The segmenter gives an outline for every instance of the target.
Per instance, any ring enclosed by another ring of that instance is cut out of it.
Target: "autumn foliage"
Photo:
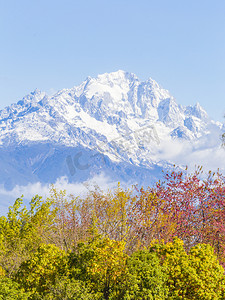
[[[225,247],[225,178],[219,173],[214,174],[210,172],[205,176],[200,167],[195,173],[177,172],[166,174],[164,180],[147,189],[135,187],[131,189],[123,189],[120,185],[114,190],[104,192],[97,188],[81,198],[75,195],[67,196],[65,192],[52,188],[50,198],[45,200],[38,196],[33,198],[28,209],[24,206],[21,199],[17,199],[13,206],[9,208],[8,215],[0,217],[0,298],[7,294],[8,299],[146,299],[225,299],[224,283]]]

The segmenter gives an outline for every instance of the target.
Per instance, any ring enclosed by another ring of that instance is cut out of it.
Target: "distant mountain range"
[[[83,182],[99,174],[104,174],[116,181],[121,181],[131,184],[149,185],[162,176],[162,169],[170,170],[176,161],[171,153],[183,145],[193,145],[199,149],[206,149],[207,142],[202,142],[208,140],[208,146],[212,148],[218,148],[219,143],[212,142],[212,135],[218,139],[223,129],[223,125],[210,119],[205,111],[198,103],[194,106],[182,106],[178,104],[168,91],[160,87],[157,82],[152,79],[142,82],[134,74],[121,71],[100,75],[95,78],[88,77],[81,85],[68,89],[64,89],[51,96],[43,92],[36,90],[18,102],[0,111],[0,182],[6,190],[11,190],[17,185],[25,185],[36,182],[47,183],[54,183],[58,178],[66,176],[69,182]]]

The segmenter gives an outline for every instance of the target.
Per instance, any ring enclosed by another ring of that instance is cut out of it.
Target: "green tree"
[[[125,246],[125,242],[112,240],[108,238],[99,238],[92,240],[87,243],[83,243],[79,244],[77,250],[76,248],[76,253],[72,253],[70,258],[71,274],[74,279],[81,280],[87,283],[92,290],[94,292],[104,299],[122,299],[120,294],[121,290],[120,286],[122,281],[125,277],[126,271],[126,262],[127,256],[124,252]]]
[[[33,295],[35,294],[44,295],[49,292],[50,288],[55,285],[56,279],[65,276],[68,272],[68,268],[67,264],[68,260],[68,256],[65,251],[60,249],[54,245],[48,244],[50,245],[41,244],[36,252],[32,254],[30,259],[22,263],[18,271],[15,276],[16,281],[25,289],[25,291],[29,292]]]
[[[24,205],[22,208],[23,198],[18,198],[15,202],[12,207],[9,207],[9,211],[6,218],[5,216],[0,217],[0,265],[10,277],[17,270],[23,261],[29,259],[31,253],[36,250],[41,243],[45,242],[47,243],[52,241],[54,230],[54,219],[56,210],[52,208],[52,202],[48,200],[44,201],[41,197],[36,196],[31,200],[29,211]]]
[[[129,300],[161,300],[166,299],[167,291],[165,284],[166,278],[163,267],[160,265],[160,261],[155,253],[151,253],[146,250],[142,250],[134,253],[128,258],[127,263],[128,267],[127,284],[125,295],[124,299]]]
[[[173,241],[166,244],[160,243],[153,245],[150,249],[150,251],[155,251],[160,259],[167,275],[167,279],[166,283],[169,291],[168,299],[177,299],[216,300],[221,299],[224,286],[224,271],[222,267],[219,263],[213,249],[210,245],[199,244],[191,249],[189,254],[186,253],[183,246],[183,241],[175,237]]]
[[[18,283],[15,282],[9,278],[2,276],[0,276],[0,300],[27,300],[29,295],[29,294],[24,292],[20,287]]]
[[[72,300],[76,299],[77,300],[100,300],[100,298],[95,294],[86,286],[85,282],[73,279],[73,278],[64,277],[64,278],[57,279],[55,284],[50,286],[49,291],[43,298],[42,296],[42,300]]]
[[[199,244],[191,248],[189,255],[189,264],[196,270],[195,286],[193,286],[193,295],[199,299],[225,299],[221,298],[225,287],[224,268],[220,265],[214,251],[213,247],[207,244]]]

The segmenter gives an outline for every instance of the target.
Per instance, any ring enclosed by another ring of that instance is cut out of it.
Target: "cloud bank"
[[[25,186],[21,186],[17,185],[10,191],[5,189],[3,185],[0,185],[0,207],[1,215],[7,213],[9,205],[10,207],[18,197],[24,196],[24,202],[27,206],[30,200],[36,195],[43,196],[41,197],[46,198],[50,196],[50,190],[52,185],[48,184],[43,184],[39,182],[33,183],[35,184],[30,183]],[[94,177],[88,181],[81,183],[69,183],[68,178],[66,177],[61,177],[55,182],[54,187],[58,190],[65,190],[67,195],[71,194],[76,196],[80,196],[85,195],[91,190],[95,189],[95,186],[100,186],[101,190],[106,191],[111,188],[117,187],[117,183],[103,173],[99,175]]]
[[[221,131],[211,129],[210,133],[198,139],[192,141],[175,139],[173,140],[161,140],[159,147],[157,150],[157,156],[158,160],[168,161],[176,165],[184,166],[188,166],[189,171],[193,171],[196,166],[203,166],[203,168],[206,172],[210,170],[215,172],[218,168],[225,175],[225,147],[222,147],[221,135]]]

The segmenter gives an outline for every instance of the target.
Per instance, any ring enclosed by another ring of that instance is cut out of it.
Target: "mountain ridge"
[[[2,125],[5,121],[12,119],[16,121],[18,126],[20,117],[27,117],[27,125],[33,121],[28,118],[29,114],[35,115],[35,112],[48,113],[48,117],[52,117],[56,119],[66,117],[64,122],[70,123],[71,121],[76,124],[76,118],[79,119],[79,113],[83,115],[83,119],[88,116],[92,117],[91,121],[94,122],[93,118],[97,121],[103,122],[106,121],[109,125],[113,125],[125,118],[133,119],[138,118],[144,121],[153,122],[160,121],[168,126],[176,128],[180,125],[187,127],[193,134],[197,133],[190,130],[190,126],[186,126],[184,121],[186,117],[196,117],[204,121],[208,118],[206,113],[198,103],[193,107],[189,106],[185,108],[177,104],[174,98],[170,95],[168,91],[163,89],[152,79],[142,82],[134,74],[121,71],[99,75],[96,79],[90,78],[78,86],[68,89],[64,89],[51,96],[36,89],[35,91],[28,95],[18,102],[0,111],[0,126],[1,124],[0,138],[2,138],[2,133],[6,132],[6,124]],[[41,121],[47,115],[42,115]],[[10,130],[10,122],[8,122],[9,128]],[[195,123],[196,119],[191,121]]]
[[[53,182],[59,176],[68,176],[71,181],[81,180],[78,175],[72,176],[70,171],[77,166],[68,166],[68,157],[71,157],[73,165],[75,155],[80,152],[92,162],[85,175],[85,180],[94,175],[107,169],[107,173],[119,174],[118,179],[123,175],[122,165],[129,169],[126,174],[132,174],[133,179],[138,179],[137,172],[140,176],[142,168],[146,175],[145,182],[151,174],[151,170],[158,166],[160,170],[166,166],[170,167],[173,163],[172,159],[165,159],[161,155],[169,143],[180,141],[184,144],[188,141],[198,143],[197,141],[214,130],[218,133],[223,125],[212,121],[198,102],[193,106],[183,106],[177,103],[172,95],[151,78],[141,82],[135,74],[120,70],[116,72],[102,74],[94,78],[89,77],[79,85],[69,89],[63,89],[51,96],[37,89],[16,103],[0,111],[0,142],[1,156],[8,149],[18,149],[12,151],[12,157],[16,156],[16,152],[19,148],[18,161],[25,160],[25,165],[15,163],[14,169],[16,174],[23,172],[27,173],[26,166],[30,171],[24,182],[29,181],[29,177],[43,182],[48,178],[36,170],[49,169],[56,173],[50,177]],[[103,156],[108,163],[100,166],[97,155]],[[9,156],[4,163],[4,169],[12,165]],[[57,172],[57,160],[60,156],[62,161]],[[0,182],[4,182],[4,171],[2,171]],[[35,145],[41,150],[34,155]],[[21,182],[15,178],[12,180],[14,185]],[[42,150],[46,159],[40,159]],[[20,154],[27,151],[28,156]],[[54,151],[61,153],[58,157]],[[155,178],[160,176],[152,173]],[[95,160],[93,160],[91,155],[95,155]],[[49,144],[49,148],[44,146]],[[27,146],[30,150],[25,150]]]

